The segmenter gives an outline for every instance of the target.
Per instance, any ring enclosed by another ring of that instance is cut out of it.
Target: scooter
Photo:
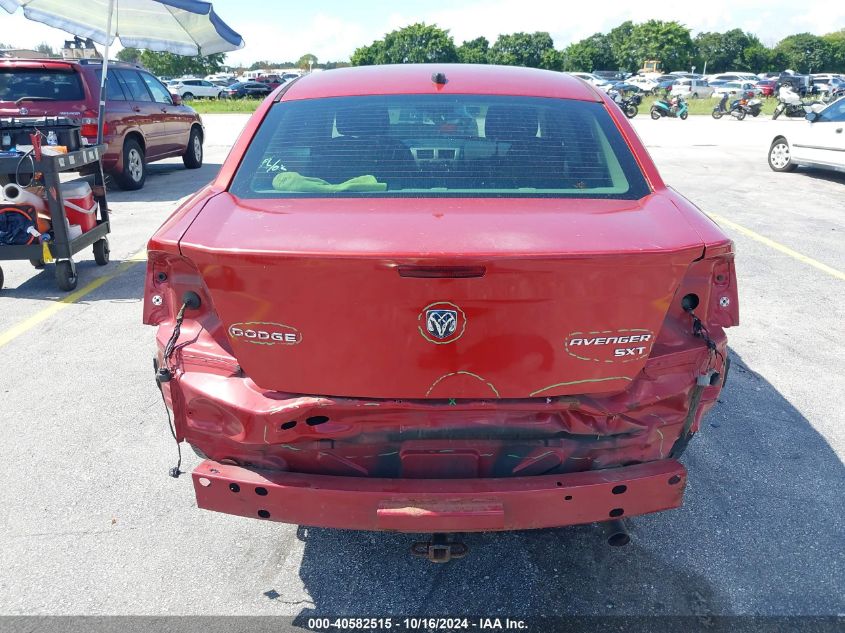
[[[653,120],[657,120],[662,117],[679,118],[683,120],[687,119],[688,115],[688,107],[686,101],[679,95],[668,100],[664,99],[655,101],[650,110],[650,115]]]
[[[729,98],[728,93],[724,93],[719,103],[713,110],[711,114],[714,119],[720,119],[726,115],[730,115],[740,120],[744,118],[746,113],[743,109],[739,107],[740,100],[736,100],[731,103],[730,106],[726,106]]]
[[[717,106],[713,110],[711,114],[714,119],[719,119],[723,116],[729,114],[739,120],[743,120],[748,113],[753,117],[757,117],[761,113],[762,107],[762,102],[758,99],[754,98],[750,99],[744,97],[737,99],[730,103],[730,106],[726,107],[729,94],[725,93]]]
[[[746,103],[742,107],[746,109],[747,114],[751,114],[752,117],[757,117],[761,113],[762,109],[762,100],[755,98],[750,99],[746,101]]]

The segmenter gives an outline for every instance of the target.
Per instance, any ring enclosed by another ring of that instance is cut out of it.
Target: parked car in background
[[[806,122],[784,125],[781,130],[774,138],[770,147],[768,161],[770,166],[774,171],[783,172],[793,171],[800,165],[809,166],[845,172],[845,97],[817,112],[811,111],[806,116]]]
[[[169,84],[168,88],[172,94],[178,94],[184,101],[189,101],[195,98],[224,98],[222,87],[210,81],[199,79],[180,79]]]
[[[215,83],[222,81],[228,82],[228,84],[233,83],[236,79],[235,75],[231,73],[218,73],[214,74],[208,75],[203,79]]]
[[[263,98],[270,94],[272,90],[268,84],[255,81],[237,82],[223,89],[225,98],[235,98],[254,97]]]
[[[658,85],[658,83],[652,79],[647,78],[641,75],[636,75],[626,79],[627,83],[637,86],[645,93],[654,93]]]
[[[122,62],[110,62],[107,77],[107,99],[104,126],[104,141],[107,145],[103,158],[103,168],[123,189],[140,189],[145,183],[147,163],[181,155],[186,168],[202,167],[204,130],[200,117],[192,108],[183,105],[178,95],[172,95],[158,79],[140,67]],[[29,117],[60,116],[78,120],[81,126],[81,136],[90,144],[96,143],[101,71],[101,60],[3,59],[0,63],[0,117]]]
[[[593,75],[599,78],[609,82],[612,84],[626,79],[629,74],[621,71],[615,71],[599,70],[597,71],[593,71]]]
[[[264,84],[268,86],[272,90],[278,87],[284,83],[284,81],[279,75],[273,74],[267,74],[260,77],[253,81]]]
[[[749,81],[731,81],[716,87],[712,96],[720,98],[725,94],[730,98],[739,98],[745,96],[760,95],[760,91],[756,86],[756,84]]]
[[[790,72],[785,72],[780,74],[777,81],[779,86],[783,84],[789,85],[794,92],[803,97],[812,92],[813,88],[813,78],[809,75],[803,75]]]
[[[714,88],[710,86],[706,80],[702,79],[693,79],[683,78],[676,81],[671,88],[671,94],[674,96],[681,96],[688,99],[707,98],[711,97],[714,92]]]
[[[815,74],[811,75],[814,88],[816,92],[829,92],[832,90],[836,90],[845,85],[845,80],[839,74]]]
[[[657,84],[657,91],[664,91],[671,88],[678,79],[678,77],[670,74],[658,76],[655,80]]]
[[[756,82],[755,86],[759,91],[762,96],[769,97],[773,96],[776,92],[777,88],[777,81],[773,79],[767,79]]]
[[[628,81],[622,81],[611,84],[609,91],[615,91],[619,93],[629,93],[643,95],[647,94],[647,92],[637,85],[629,83]]]
[[[591,73],[579,72],[572,72],[571,75],[587,82],[596,87],[605,91],[611,86],[612,83]]]
[[[668,74],[679,78],[698,79],[703,79],[703,76],[700,74],[681,71],[675,71]]]
[[[725,82],[748,81],[755,82],[759,80],[758,76],[752,73],[740,72],[731,72],[725,73],[711,75],[708,79],[712,86],[714,81],[727,81]]]

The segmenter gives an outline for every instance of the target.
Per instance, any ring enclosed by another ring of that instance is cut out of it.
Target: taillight
[[[144,300],[143,323],[150,325],[158,325],[174,318],[180,308],[187,293],[195,293],[200,299],[200,313],[205,313],[209,305],[198,270],[190,261],[182,257],[158,251],[150,251],[148,255]]]
[[[80,130],[81,136],[91,139],[96,139],[98,132],[98,113],[91,110],[87,110],[83,113],[83,117],[81,120],[81,128]],[[103,130],[103,136],[105,137],[108,133],[107,123],[104,121]]]
[[[730,327],[739,325],[738,297],[734,267],[734,254],[732,252],[705,260],[713,262],[710,282],[711,288],[710,297],[707,308],[706,317],[707,323],[724,327]]]
[[[697,305],[691,307],[707,326],[733,327],[739,324],[738,297],[734,267],[734,254],[730,243],[710,250],[704,258],[692,263],[677,294],[677,305],[672,307],[672,311],[685,311],[686,306],[681,304],[693,302]]]
[[[705,257],[691,263],[669,307],[658,341],[664,345],[671,347],[678,347],[688,344],[691,324],[690,313],[696,314],[706,328],[719,327],[725,328],[739,325],[738,297],[734,267],[734,256],[732,243],[726,243],[708,247]]]

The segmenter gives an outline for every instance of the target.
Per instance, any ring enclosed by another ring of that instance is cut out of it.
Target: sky
[[[692,29],[693,35],[702,31],[722,31],[737,27],[755,34],[770,47],[787,35],[800,32],[822,34],[845,28],[845,0],[827,0],[806,3],[793,0],[708,0],[704,2],[672,2],[656,4],[626,0],[603,0],[599,3],[562,0],[431,0],[421,1],[383,0],[311,0],[307,3],[272,0],[215,0],[213,4],[218,15],[243,36],[246,47],[227,56],[227,63],[248,65],[257,60],[279,61],[296,60],[305,53],[312,53],[321,61],[346,61],[355,49],[381,37],[387,32],[417,22],[432,23],[449,30],[457,43],[483,35],[493,42],[500,33],[548,31],[559,49],[596,32],[606,32],[627,19],[639,22],[651,19],[676,20]],[[8,15],[0,8],[0,42],[24,49],[45,41],[58,50],[66,36],[60,31],[25,19],[21,14]]]

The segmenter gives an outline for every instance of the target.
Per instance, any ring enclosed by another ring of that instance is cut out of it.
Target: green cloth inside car
[[[357,192],[381,192],[387,190],[387,184],[378,182],[373,175],[362,175],[337,184],[332,184],[319,178],[307,177],[295,172],[283,172],[278,174],[273,178],[272,185],[275,190],[289,192],[314,193]]]

